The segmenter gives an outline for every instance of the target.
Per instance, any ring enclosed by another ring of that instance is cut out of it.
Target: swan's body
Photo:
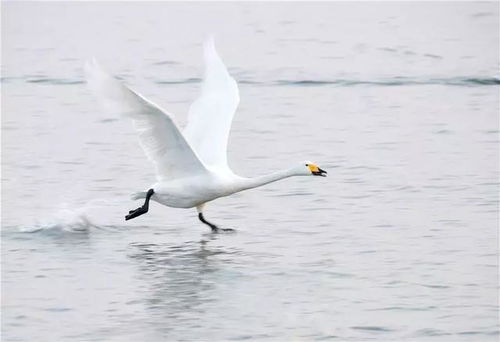
[[[217,230],[216,226],[206,221],[203,216],[204,204],[217,198],[227,196],[237,192],[261,186],[287,177],[303,175],[316,175],[323,176],[327,173],[311,162],[305,162],[293,168],[254,178],[245,178],[234,174],[227,164],[227,145],[231,123],[239,101],[238,87],[235,80],[231,77],[215,49],[213,40],[209,39],[205,45],[204,56],[206,67],[201,96],[190,107],[187,126],[182,134],[174,122],[171,115],[104,72],[95,61],[86,65],[88,84],[103,101],[111,109],[131,118],[139,135],[140,142],[147,156],[155,165],[158,182],[152,185],[147,192],[140,192],[133,195],[133,199],[146,198],[144,206],[130,212],[125,219],[131,219],[147,212],[150,199],[167,206],[178,208],[197,208],[200,220],[209,225],[213,230]]]
[[[150,187],[156,192],[152,199],[159,203],[170,207],[181,208],[190,208],[198,206],[217,198],[227,196],[235,192],[234,183],[225,177],[221,177],[214,173],[210,172],[205,175],[201,175],[180,179],[175,181],[159,182]]]

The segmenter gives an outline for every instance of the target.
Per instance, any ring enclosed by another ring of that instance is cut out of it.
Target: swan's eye
[[[308,167],[309,165],[310,164],[306,164],[304,165]]]

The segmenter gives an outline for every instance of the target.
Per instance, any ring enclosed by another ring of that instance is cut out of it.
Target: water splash
[[[83,233],[87,233],[92,229],[105,229],[107,226],[96,221],[99,212],[107,209],[108,207],[113,205],[113,200],[97,199],[86,202],[84,205],[72,205],[67,203],[63,203],[51,214],[47,217],[38,220],[33,224],[18,228],[22,232],[34,233],[37,232],[52,232]]]

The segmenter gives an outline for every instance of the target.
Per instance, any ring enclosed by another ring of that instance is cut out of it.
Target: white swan
[[[292,168],[256,178],[248,178],[235,175],[229,167],[227,161],[227,144],[231,123],[239,101],[239,94],[237,83],[230,75],[215,49],[213,39],[209,38],[204,46],[205,73],[200,97],[190,106],[187,126],[182,134],[170,114],[132,90],[102,70],[95,60],[86,64],[87,83],[91,89],[103,102],[109,108],[131,118],[138,133],[141,145],[149,159],[154,163],[158,182],[151,186],[148,191],[134,194],[133,199],[146,198],[144,205],[136,210],[131,210],[125,220],[134,218],[147,212],[150,199],[170,207],[183,208],[197,207],[199,219],[215,232],[220,228],[204,219],[203,212],[204,205],[209,201],[241,191],[261,186],[287,177],[312,175],[325,176],[326,172],[311,162],[303,162]]]

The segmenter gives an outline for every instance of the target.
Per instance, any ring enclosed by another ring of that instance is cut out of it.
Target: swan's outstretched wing
[[[189,176],[207,171],[204,166],[183,136],[174,122],[171,115],[124,85],[116,79],[105,72],[96,62],[92,61],[86,64],[85,68],[89,87],[102,101],[105,106],[126,116],[131,118],[138,133],[141,145],[146,155],[156,165],[156,173],[159,180],[169,180]]]
[[[188,117],[188,124],[184,131],[184,135],[205,165],[209,167],[221,169],[228,169],[227,158],[227,144],[232,121],[234,114],[239,102],[239,93],[236,81],[231,77],[221,59],[215,49],[213,38],[209,38],[205,43],[204,48],[205,73],[200,97],[191,105]]]

